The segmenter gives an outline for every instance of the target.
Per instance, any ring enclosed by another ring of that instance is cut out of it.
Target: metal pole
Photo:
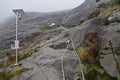
[[[17,36],[18,30],[17,32],[18,28],[18,17],[19,13],[17,11],[16,16],[16,40],[17,42],[18,34]],[[16,47],[16,61],[15,65],[19,65],[18,62],[18,51]]]

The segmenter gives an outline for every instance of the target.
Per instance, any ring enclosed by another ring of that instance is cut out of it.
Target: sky
[[[0,23],[2,23],[5,19],[11,15],[15,14],[12,12],[12,9],[23,9],[24,11],[31,12],[50,12],[57,11],[66,10],[74,8],[78,6],[84,2],[84,0],[0,0]]]

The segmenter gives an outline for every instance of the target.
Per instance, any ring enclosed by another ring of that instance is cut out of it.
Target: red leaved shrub
[[[93,56],[94,55],[88,54],[90,53],[86,53],[83,55],[84,61],[85,61],[90,64],[92,64],[95,60]]]
[[[89,54],[88,53],[84,53],[83,57],[85,61],[86,60],[87,60],[89,56]]]
[[[93,29],[89,31],[86,33],[86,37],[89,41],[90,40],[96,37],[97,35],[97,30],[95,29]]]
[[[97,50],[98,49],[98,45],[99,44],[95,43],[91,45],[89,49],[89,51],[93,52]]]

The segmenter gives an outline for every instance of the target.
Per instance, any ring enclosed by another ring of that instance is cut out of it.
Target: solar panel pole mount
[[[19,66],[18,59],[18,52],[19,46],[18,33],[18,20],[20,19],[21,21],[22,17],[26,16],[25,11],[24,13],[23,9],[14,9],[13,11],[16,15],[16,40],[14,42],[14,46],[15,44],[14,48],[11,48],[16,50],[16,63],[13,65],[18,66]]]

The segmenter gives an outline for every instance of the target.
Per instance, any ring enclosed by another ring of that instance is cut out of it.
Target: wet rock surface
[[[112,23],[115,22],[120,22],[120,10],[118,10],[113,12],[109,15],[108,20],[108,21]]]
[[[100,58],[100,63],[103,68],[105,69],[108,74],[114,77],[115,77],[119,74],[117,68],[116,67],[116,63],[112,54],[107,54],[109,55],[105,55],[101,60]]]
[[[51,48],[47,47],[44,47],[40,49],[39,52],[38,52],[34,54],[30,57],[22,61],[21,60],[22,66],[22,67],[27,68],[28,68],[32,69],[26,72],[21,73],[21,74],[11,80],[28,80],[26,79],[35,80],[60,80],[62,79],[61,64],[61,59],[60,61],[61,56],[64,51],[64,49],[62,50],[55,50]],[[73,51],[68,50],[65,54],[64,58],[65,74],[67,74],[66,76],[66,80],[73,80],[72,78],[74,77],[71,77],[75,75],[75,71],[74,68],[75,70],[77,63],[78,65],[78,61],[77,57],[75,57],[73,53],[71,52]]]
[[[101,76],[104,77],[104,73],[105,74],[107,74],[105,76],[116,77],[119,75],[118,72],[119,68],[117,66],[115,57],[120,65],[120,54],[119,50],[120,44],[120,30],[119,15],[120,11],[119,10],[112,13],[107,17],[105,16],[100,16],[86,21],[82,24],[80,26],[80,24],[82,20],[84,21],[87,16],[87,11],[80,13],[78,13],[82,10],[88,10],[97,6],[101,3],[105,3],[106,1],[107,0],[102,0],[98,3],[95,2],[95,0],[91,1],[90,0],[86,0],[84,4],[83,5],[72,10],[69,14],[65,15],[64,13],[59,16],[55,15],[48,15],[48,19],[44,17],[43,22],[41,19],[40,15],[39,15],[24,22],[28,24],[20,25],[19,32],[20,30],[19,37],[20,35],[19,40],[20,40],[22,44],[26,45],[30,43],[34,43],[35,46],[31,48],[36,50],[35,51],[32,55],[31,55],[25,59],[19,62],[21,63],[20,68],[25,69],[29,69],[27,70],[22,72],[16,76],[12,79],[10,80],[63,80],[62,78],[61,57],[62,55],[65,51],[68,44],[67,42],[70,41],[68,48],[65,54],[64,55],[64,60],[63,58],[64,63],[64,67],[65,75],[66,80],[80,80],[81,78],[81,72],[79,68],[79,60],[74,53],[74,48],[77,49],[82,45],[86,38],[86,33],[91,30],[93,30],[93,29],[98,31],[98,42],[100,53],[97,54],[99,55],[94,54],[97,56],[96,59],[97,62],[91,66],[91,64],[85,65],[84,66],[85,63],[82,64],[85,75],[88,74],[87,78],[89,79],[88,75],[89,76],[94,78],[103,79]],[[15,28],[14,24],[12,25],[7,27],[7,29],[3,28],[0,28],[4,30],[0,32],[0,42],[0,46],[5,46],[7,45],[8,50],[1,50],[0,55],[2,54],[10,51],[10,48],[11,42],[15,37],[14,32],[15,34]],[[54,28],[46,30],[41,31],[38,27],[40,23],[41,23],[45,24],[47,22],[53,23],[52,22],[55,21],[59,21],[55,23],[64,23],[72,25],[79,25],[75,27],[60,25]],[[115,56],[114,57],[111,49],[111,45],[110,47],[109,42],[110,40],[114,49]],[[12,71],[12,69],[14,69],[9,66],[5,69],[7,72]],[[1,58],[2,58],[6,56],[8,54],[5,54],[1,56],[0,57],[0,62],[4,61]],[[107,20],[111,23],[105,26],[106,19]],[[86,58],[90,56],[84,56]],[[73,39],[73,43],[72,45],[72,41]],[[11,32],[6,32],[9,31]]]

